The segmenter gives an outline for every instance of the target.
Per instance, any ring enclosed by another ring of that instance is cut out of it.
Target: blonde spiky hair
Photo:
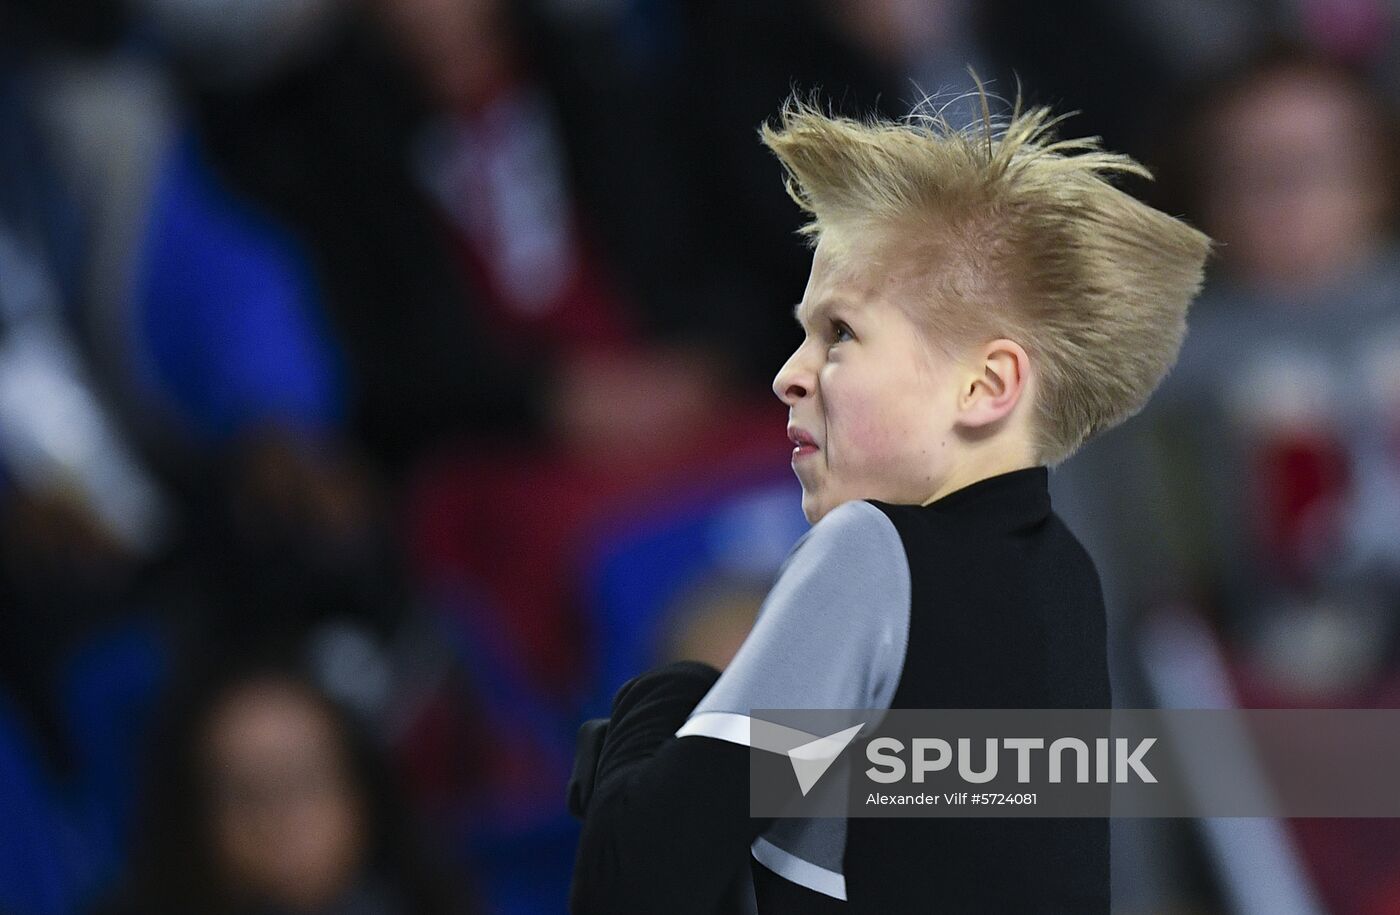
[[[1109,178],[1124,173],[1151,178],[1150,170],[1127,156],[1102,150],[1099,138],[1056,140],[1052,131],[1067,115],[1053,117],[1046,107],[1022,111],[1019,91],[1010,118],[993,118],[983,82],[977,80],[983,120],[955,130],[927,98],[902,120],[856,120],[824,114],[816,104],[791,96],[781,110],[779,126],[761,125],[760,140],[782,161],[788,193],[812,219],[800,229],[814,247],[822,233],[882,232],[881,268],[929,279],[929,294],[905,305],[929,340],[943,344],[1009,337],[1024,346],[1040,377],[1033,422],[1037,461],[1053,465],[1064,460],[1092,436],[1122,422],[1141,409],[1176,359],[1185,333],[1187,309],[1199,291],[1212,240],[1184,222],[1148,206],[1110,183]]]

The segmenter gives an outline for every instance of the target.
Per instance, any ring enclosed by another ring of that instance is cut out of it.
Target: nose
[[[803,348],[799,348],[787,361],[775,376],[772,386],[775,395],[784,403],[790,406],[813,393],[815,384],[815,374],[804,365],[801,358]]]

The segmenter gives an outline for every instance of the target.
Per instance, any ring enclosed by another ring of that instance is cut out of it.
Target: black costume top
[[[1081,544],[1050,507],[1047,467],[1032,466],[980,480],[922,507],[866,500],[845,503],[827,514],[794,546],[746,641],[723,674],[696,662],[676,662],[633,679],[619,691],[598,763],[577,858],[571,900],[573,915],[718,912],[748,858],[760,914],[968,912],[1108,913],[1108,822],[1101,818],[749,818],[748,715],[756,708],[1090,708],[1110,708],[1105,612],[1096,568]]]

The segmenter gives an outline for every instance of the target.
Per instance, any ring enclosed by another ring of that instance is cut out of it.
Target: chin
[[[802,503],[802,508],[804,515],[809,523],[814,525],[835,507],[829,500],[818,495],[810,495],[804,492]]]

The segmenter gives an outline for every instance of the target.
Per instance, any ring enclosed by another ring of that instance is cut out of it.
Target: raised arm
[[[573,915],[656,913],[714,914],[743,867],[748,867],[749,847],[771,822],[749,817],[748,720],[754,708],[886,708],[898,683],[908,636],[909,573],[901,542],[889,519],[871,503],[851,502],[829,513],[803,537],[788,557],[750,635],[723,674],[697,662],[675,662],[632,679],[618,693],[599,756],[576,863],[571,898]]]

